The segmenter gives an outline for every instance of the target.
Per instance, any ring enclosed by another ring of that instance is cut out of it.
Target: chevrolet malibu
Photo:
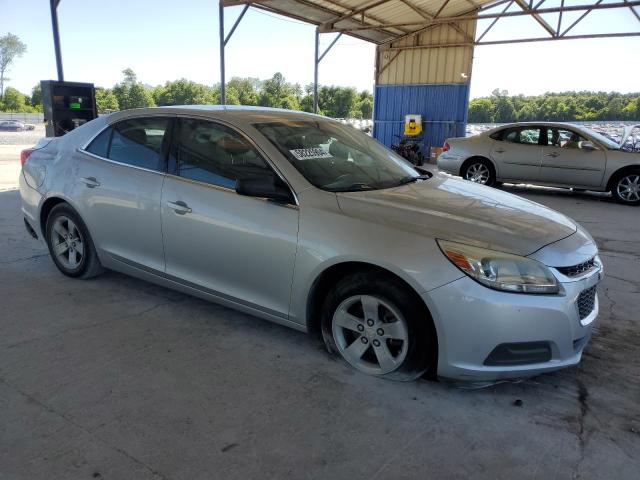
[[[320,334],[328,349],[362,372],[387,378],[409,380],[426,373],[456,380],[490,381],[523,377],[578,364],[598,312],[597,286],[603,269],[592,237],[571,219],[533,202],[485,186],[416,168],[357,129],[307,113],[267,109],[193,106],[129,110],[96,119],[59,138],[42,140],[35,148],[23,152],[20,189],[27,231],[46,242],[55,266],[66,276],[87,279],[109,268],[255,315],[296,329]]]

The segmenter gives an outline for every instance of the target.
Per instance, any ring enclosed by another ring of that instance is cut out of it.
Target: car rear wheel
[[[492,166],[487,160],[481,159],[473,159],[468,161],[463,168],[462,177],[467,180],[477,183],[489,186],[494,186],[496,182],[495,174]]]
[[[71,277],[89,278],[99,275],[103,270],[96,253],[92,240],[84,223],[72,207],[64,203],[54,207],[47,218],[46,227],[46,239],[50,254],[57,268],[65,275]]]
[[[640,169],[638,170],[628,171],[618,176],[613,184],[612,193],[613,196],[618,202],[629,205],[640,205]]]
[[[406,287],[396,282],[374,274],[359,274],[348,276],[339,281],[329,293],[324,303],[322,324],[324,341],[329,351],[339,354],[347,363],[361,372],[390,379],[407,381],[416,379],[435,363],[437,349],[432,321],[423,305],[407,291]]]

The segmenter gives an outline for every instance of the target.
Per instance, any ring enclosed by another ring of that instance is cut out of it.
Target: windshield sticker
[[[317,147],[313,148],[293,149],[288,151],[298,160],[305,160],[318,159],[333,158],[331,154],[327,151],[322,148]]]

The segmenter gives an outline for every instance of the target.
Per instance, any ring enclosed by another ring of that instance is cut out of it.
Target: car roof
[[[181,106],[172,106],[154,107],[133,109],[116,112],[110,115],[109,123],[119,120],[132,117],[171,113],[176,114],[195,115],[221,119],[227,118],[231,120],[235,119],[253,122],[281,120],[283,119],[292,120],[309,120],[314,119],[331,120],[326,117],[306,112],[274,108],[230,105],[183,105]]]

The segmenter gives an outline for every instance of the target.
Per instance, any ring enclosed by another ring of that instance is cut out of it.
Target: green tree
[[[495,89],[492,93],[493,99],[495,106],[495,121],[507,123],[516,121],[516,111],[511,98],[509,98],[507,90],[503,90]]]
[[[260,82],[257,78],[245,78],[233,77],[226,85],[227,90],[233,89],[236,93],[239,104],[251,106],[258,105]]]
[[[31,98],[30,96],[30,102],[31,106],[35,107],[37,110],[42,111],[43,107],[42,102],[42,94],[40,82],[32,88]]]
[[[372,118],[373,108],[373,99],[371,98],[365,98],[360,101],[360,106],[359,104],[360,111],[362,118],[366,119],[370,119]]]
[[[258,97],[258,105],[262,106],[279,108],[296,109],[300,108],[299,98],[301,93],[299,86],[294,85],[287,83],[283,75],[278,71],[272,78],[263,82],[261,91]]]
[[[123,110],[134,108],[150,107],[155,105],[150,89],[145,86],[141,83],[137,81],[137,75],[129,68],[122,71],[124,78],[122,82],[117,84],[113,89],[113,93],[117,100],[120,109]]]
[[[490,123],[495,121],[495,111],[493,102],[490,100],[485,98],[473,99],[469,104],[468,115],[468,121],[472,123]]]
[[[98,113],[108,113],[119,110],[118,100],[116,96],[112,90],[103,88],[98,86],[95,91],[96,103]]]
[[[0,98],[3,98],[4,94],[4,86],[6,79],[7,81],[6,74],[15,59],[21,57],[27,50],[26,44],[21,41],[18,36],[7,32],[4,36],[0,37]]]
[[[204,85],[182,78],[172,82],[166,82],[164,86],[159,88],[154,89],[154,99],[156,104],[161,106],[168,105],[185,105],[208,104],[213,103],[213,93],[212,89]]]
[[[7,87],[4,93],[3,99],[3,106],[5,111],[10,112],[29,112],[33,110],[30,105],[27,104],[28,97],[20,92],[16,89],[12,87]]]

